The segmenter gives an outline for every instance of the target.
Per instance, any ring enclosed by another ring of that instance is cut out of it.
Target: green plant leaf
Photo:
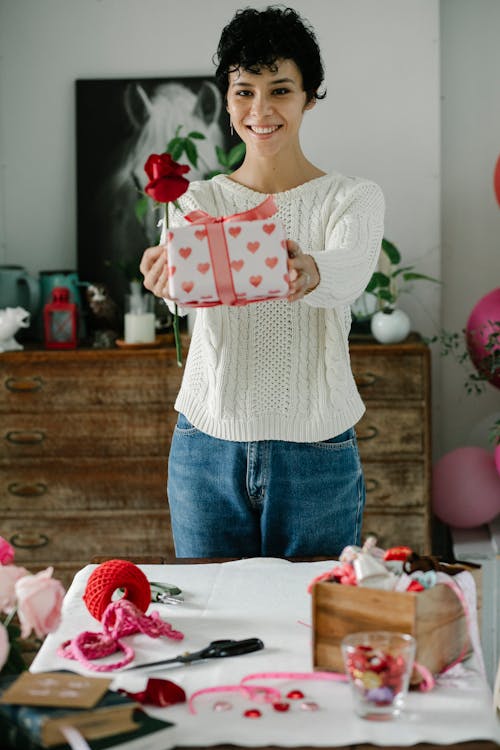
[[[186,138],[185,141],[185,151],[188,159],[195,168],[197,168],[198,162],[198,151],[196,145],[190,140]]]
[[[229,167],[228,160],[228,156],[224,150],[219,146],[216,146],[215,149],[217,158],[220,164],[225,167]]]
[[[386,274],[377,271],[373,273],[373,274],[365,290],[367,292],[373,293],[373,292],[381,287],[385,288],[390,286],[390,279]]]
[[[203,140],[207,138],[204,134],[197,131],[193,131],[189,132],[187,137],[191,139],[196,139]]]
[[[181,157],[184,151],[185,142],[185,138],[175,138],[168,149],[172,159],[176,161]]]
[[[227,156],[227,167],[233,167],[239,163],[243,159],[245,155],[246,149],[245,143],[242,142],[233,147],[229,152]]]
[[[425,280],[440,284],[442,283],[442,281],[434,278],[427,275],[414,272],[407,272],[403,274],[403,279],[407,281],[414,280]]]
[[[138,221],[142,224],[145,216],[147,212],[149,203],[149,199],[147,196],[143,196],[136,201],[134,209],[135,209],[135,214]]]
[[[401,262],[401,255],[399,251],[394,244],[389,241],[384,237],[382,240],[382,250],[384,251],[391,263],[391,264],[396,265]]]

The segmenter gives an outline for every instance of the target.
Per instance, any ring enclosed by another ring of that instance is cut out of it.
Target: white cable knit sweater
[[[383,232],[384,199],[380,188],[374,182],[333,173],[312,180],[302,185],[274,196],[288,238],[295,240],[303,252],[312,254],[317,264],[321,279],[319,285],[302,300],[293,303],[283,300],[254,303],[241,307],[222,306],[198,309],[182,384],[174,406],[198,429],[217,438],[238,441],[250,441],[270,439],[313,443],[340,434],[358,421],[365,411],[350,368],[348,341],[351,320],[350,305],[363,292],[377,263]],[[184,224],[183,214],[199,208],[214,216],[229,215],[247,210],[261,203],[265,196],[235,182],[223,174],[208,181],[193,182],[179,201],[181,212],[175,212],[171,226]]]

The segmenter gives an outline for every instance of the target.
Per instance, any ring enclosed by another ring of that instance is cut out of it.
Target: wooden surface
[[[166,492],[168,452],[176,415],[172,406],[184,372],[176,365],[174,348],[134,349],[55,351],[33,350],[4,353],[0,356],[0,510],[2,517],[2,534],[16,546],[16,561],[33,570],[52,565],[65,584],[92,556],[108,552],[115,557],[143,554],[165,557],[173,552]],[[429,349],[412,338],[406,343],[386,346],[373,342],[351,343],[353,369],[367,412],[356,428],[366,479],[368,497],[362,533],[377,532],[382,546],[404,542],[420,552],[430,551],[430,402]]]

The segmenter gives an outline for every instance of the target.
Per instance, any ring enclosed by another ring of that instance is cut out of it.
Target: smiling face
[[[272,69],[262,67],[258,74],[241,69],[230,72],[227,96],[227,109],[235,129],[240,137],[246,143],[247,156],[270,157],[292,153],[299,148],[299,131],[304,111],[313,107],[316,100],[308,102],[306,92],[304,91],[301,72],[293,60],[277,60]]]

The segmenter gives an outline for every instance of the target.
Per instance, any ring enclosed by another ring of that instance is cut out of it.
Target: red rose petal
[[[120,688],[118,692],[126,694],[130,698],[144,704],[165,707],[186,701],[186,695],[183,689],[178,685],[170,681],[157,678],[149,678],[145,690],[136,693],[132,693]]]

